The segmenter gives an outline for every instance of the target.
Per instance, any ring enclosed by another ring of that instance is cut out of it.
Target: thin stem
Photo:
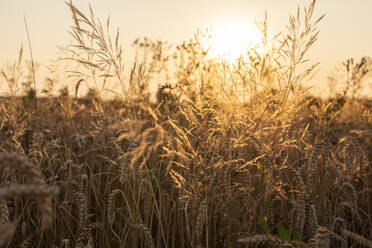
[[[34,88],[35,92],[35,97],[37,93],[36,92],[37,89],[36,88],[35,71],[33,55],[31,45],[29,33],[26,19],[25,14],[24,16],[24,22],[26,30],[28,42],[30,52],[31,60],[32,71],[33,79]]]

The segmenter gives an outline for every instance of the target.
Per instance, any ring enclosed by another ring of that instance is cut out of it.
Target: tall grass
[[[322,99],[308,95],[304,83],[313,73],[318,63],[310,64],[301,72],[309,50],[318,37],[317,25],[323,17],[313,18],[316,1],[310,2],[305,8],[290,16],[288,30],[270,40],[267,33],[267,17],[259,24],[263,33],[262,52],[254,48],[247,50],[247,55],[230,64],[207,58],[208,51],[201,42],[204,34],[200,33],[172,49],[166,42],[138,39],[133,43],[137,56],[127,75],[124,69],[123,51],[119,43],[119,31],[110,37],[110,20],[100,21],[91,8],[88,14],[84,14],[69,1],[73,22],[71,34],[75,42],[63,54],[78,67],[71,72],[76,77],[75,98],[65,90],[58,96],[47,90],[47,97],[39,97],[37,110],[15,94],[22,57],[9,72],[2,70],[3,77],[9,85],[13,98],[2,98],[0,112],[0,165],[1,175],[0,198],[0,246],[12,247],[269,247],[371,247],[372,218],[371,179],[372,120],[370,100],[351,100],[345,95],[335,99]],[[115,92],[116,98],[107,100],[103,96],[108,90],[105,85],[111,79],[118,81],[120,92]],[[86,97],[78,98],[76,93],[84,80],[92,89]],[[158,89],[152,94],[153,84]]]

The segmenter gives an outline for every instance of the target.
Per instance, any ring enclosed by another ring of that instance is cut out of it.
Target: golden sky
[[[104,18],[111,14],[111,23],[113,27],[119,27],[124,50],[130,50],[130,43],[137,38],[145,36],[154,39],[167,40],[174,44],[190,38],[198,28],[202,29],[233,20],[242,24],[253,23],[254,19],[263,20],[264,11],[268,10],[268,23],[270,31],[274,33],[285,30],[289,14],[296,12],[298,5],[303,6],[307,5],[310,1],[300,0],[156,0],[74,0],[74,4],[87,13],[89,2],[98,16]],[[1,32],[0,47],[0,67],[8,61],[16,59],[21,43],[23,43],[25,50],[24,56],[28,57],[27,38],[23,18],[24,14],[27,19],[34,57],[34,59],[44,64],[56,57],[56,45],[67,45],[70,39],[68,32],[72,22],[69,10],[63,0],[0,0],[0,28]],[[371,14],[372,6],[372,0],[318,0],[315,16],[319,16],[324,13],[328,14],[320,25],[320,35],[318,40],[310,51],[308,56],[315,62],[320,61],[319,73],[315,80],[321,82],[334,67],[350,57],[372,56],[372,18]]]

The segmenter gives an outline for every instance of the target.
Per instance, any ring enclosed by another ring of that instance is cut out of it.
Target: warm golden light
[[[218,58],[231,61],[235,60],[246,52],[247,48],[252,47],[260,45],[261,35],[257,27],[252,23],[233,22],[231,21],[212,27],[211,34],[211,38],[206,42],[206,46],[210,48],[208,55],[210,59]]]

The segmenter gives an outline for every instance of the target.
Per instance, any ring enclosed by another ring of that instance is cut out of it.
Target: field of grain
[[[308,6],[291,16],[287,30],[273,41],[266,36],[266,19],[259,24],[263,35],[263,50],[250,49],[247,57],[238,59],[235,64],[206,59],[207,54],[200,42],[200,32],[170,52],[168,44],[144,39],[133,42],[139,55],[127,74],[124,69],[123,54],[118,39],[119,33],[109,36],[109,20],[101,21],[92,12],[84,14],[69,1],[72,18],[71,34],[75,42],[64,51],[70,62],[76,65],[74,85],[56,90],[57,79],[50,75],[48,88],[35,90],[35,79],[32,75],[33,64],[29,67],[30,75],[23,77],[22,49],[14,65],[1,69],[1,80],[9,88],[9,94],[0,98],[0,247],[144,247],[192,248],[235,247],[372,247],[372,99],[360,96],[362,79],[372,67],[367,57],[358,62],[351,60],[344,64],[347,80],[332,78],[338,89],[331,98],[322,98],[309,94],[304,82],[313,74],[318,63],[306,64],[308,50],[318,37],[317,25],[323,17],[313,17],[314,0]],[[107,80],[117,81],[119,90],[110,98],[105,98],[103,86]],[[83,83],[91,89],[82,97],[78,96]],[[155,90],[151,89],[153,81],[158,81]],[[25,77],[29,83],[22,84]]]

